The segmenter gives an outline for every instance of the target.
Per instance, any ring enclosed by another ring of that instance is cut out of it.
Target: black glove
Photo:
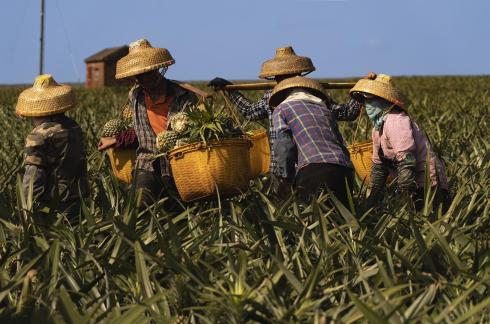
[[[371,208],[378,204],[383,198],[386,185],[386,181],[388,176],[388,171],[386,167],[381,164],[377,164],[373,163],[371,171],[371,179],[370,177],[371,185],[371,192],[369,196],[366,201],[366,209]]]
[[[355,100],[361,103],[364,103],[365,102],[365,98],[363,94],[360,92],[356,91],[351,93],[351,97]]]
[[[222,90],[227,85],[229,85],[233,83],[223,78],[221,78],[217,77],[213,79],[207,84],[210,88],[211,86],[215,91]]]
[[[398,172],[397,178],[398,190],[402,192],[406,192],[411,193],[415,192],[416,188],[415,174],[416,162],[416,158],[412,152],[407,152],[404,159],[400,161],[396,162],[397,174]]]

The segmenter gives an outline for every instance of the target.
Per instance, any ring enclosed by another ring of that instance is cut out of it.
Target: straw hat
[[[276,54],[274,58],[263,63],[259,77],[265,79],[266,79],[281,75],[297,74],[308,73],[316,70],[310,58],[307,57],[297,56],[293,48],[289,46],[290,47],[278,48],[276,50]]]
[[[362,92],[374,95],[382,98],[396,105],[401,108],[405,108],[406,106],[401,94],[396,89],[390,76],[383,74],[379,74],[373,79],[363,79],[359,80],[356,84],[350,91],[350,93],[357,92]]]
[[[304,77],[300,76],[296,76],[291,78],[286,79],[278,83],[274,88],[271,96],[269,100],[269,106],[274,108],[287,98],[288,90],[294,88],[307,88],[308,92],[314,95],[323,100],[327,100],[327,96],[322,85],[318,82],[314,80]]]
[[[16,107],[16,113],[21,116],[30,117],[36,117],[49,116],[64,112],[72,108],[75,104],[75,96],[71,86],[58,84],[51,75],[45,74],[37,77],[34,83],[33,87],[25,90],[19,95]]]
[[[129,45],[129,53],[118,61],[116,65],[116,79],[120,79],[141,74],[150,71],[175,64],[175,61],[167,49],[163,48],[153,48],[147,39],[141,39],[134,42]]]

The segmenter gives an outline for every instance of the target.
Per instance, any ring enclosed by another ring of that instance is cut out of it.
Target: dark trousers
[[[312,163],[299,170],[296,176],[296,185],[299,196],[300,199],[305,202],[309,202],[312,196],[318,194],[321,190],[326,191],[327,187],[347,208],[349,206],[349,202],[348,196],[352,194],[353,180],[353,170],[349,168],[338,165],[326,163]]]
[[[137,195],[141,190],[141,198],[138,204],[138,209],[143,209],[153,204],[160,199],[166,196],[168,199],[164,204],[164,209],[170,212],[180,212],[184,210],[175,197],[178,196],[173,179],[170,177],[163,177],[158,170],[154,171],[138,170],[134,182]]]
[[[450,202],[450,196],[448,191],[444,189],[436,188],[431,188],[435,191],[435,195],[432,206],[433,206],[433,210],[437,210],[442,205],[442,213],[446,213],[449,208]],[[413,202],[416,210],[419,211],[424,207],[424,190],[425,189],[421,188],[416,190],[415,194],[412,197]]]

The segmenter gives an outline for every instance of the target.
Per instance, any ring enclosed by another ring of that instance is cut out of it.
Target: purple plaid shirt
[[[273,129],[276,139],[276,145],[272,147],[277,159],[275,175],[285,178],[293,178],[295,174],[290,174],[311,163],[328,163],[353,168],[343,139],[338,127],[337,120],[353,120],[357,118],[363,105],[352,99],[348,104],[342,105],[335,104],[330,100],[325,106],[306,100],[297,100],[282,103],[273,111]],[[295,163],[295,168],[291,166]]]

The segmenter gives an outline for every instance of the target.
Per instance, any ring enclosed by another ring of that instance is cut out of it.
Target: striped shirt
[[[345,105],[339,105],[330,101],[324,105],[305,100],[293,100],[281,103],[273,112],[273,131],[281,147],[273,147],[277,157],[276,163],[277,167],[275,175],[289,179],[292,175],[287,173],[291,168],[286,164],[288,159],[281,157],[285,154],[280,152],[289,145],[282,139],[289,138],[297,151],[295,158],[296,172],[310,163],[328,163],[353,168],[343,139],[338,127],[337,120],[355,120],[359,115],[362,104],[353,100]]]

